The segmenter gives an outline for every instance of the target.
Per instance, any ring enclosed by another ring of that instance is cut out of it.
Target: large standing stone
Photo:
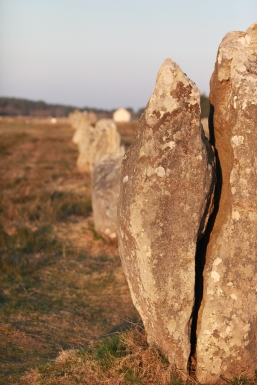
[[[123,155],[122,153],[112,153],[106,155],[95,163],[92,175],[92,202],[94,223],[96,231],[106,239],[109,241],[117,241],[117,210],[120,187],[120,182],[121,166]]]
[[[257,24],[250,27],[246,32],[231,32],[225,36],[219,48],[214,72],[211,79],[211,87],[210,100],[214,108],[213,123],[214,127],[215,145],[219,156],[222,178],[221,195],[217,214],[207,251],[204,275],[204,294],[201,314],[199,318],[197,348],[197,379],[203,383],[215,383],[222,375],[227,378],[233,378],[240,375],[251,376],[257,368],[257,198],[256,194],[257,184]]]
[[[135,140],[126,153],[122,165],[121,188],[118,212],[119,230],[118,234],[120,255],[130,288],[133,301],[142,318],[147,333],[149,344],[158,346],[168,357],[170,362],[180,369],[187,371],[190,348],[191,317],[194,305],[195,273],[195,261],[196,245],[203,232],[211,210],[214,179],[214,155],[208,141],[204,136],[200,121],[200,92],[194,83],[183,73],[178,65],[166,58],[158,74],[155,89],[140,120]]]

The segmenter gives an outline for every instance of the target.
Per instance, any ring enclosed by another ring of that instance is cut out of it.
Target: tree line
[[[67,117],[71,111],[72,112],[76,109],[82,111],[86,110],[95,112],[98,116],[107,117],[111,118],[113,113],[116,110],[109,110],[93,108],[89,107],[79,108],[75,106],[64,105],[58,104],[50,104],[43,101],[34,101],[20,98],[16,98],[0,97],[0,116],[20,116],[43,117]],[[201,96],[201,117],[207,117],[209,113],[209,101],[208,97],[203,94]],[[131,114],[133,119],[139,119],[144,110],[144,108],[139,109],[138,111],[134,111],[132,108],[128,107],[127,109]]]

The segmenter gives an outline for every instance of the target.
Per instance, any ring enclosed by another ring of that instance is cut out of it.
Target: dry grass
[[[91,210],[91,184],[89,176],[78,173],[76,168],[77,148],[70,142],[74,131],[65,123],[52,126],[43,122],[26,124],[21,120],[0,121],[0,334],[0,384],[25,385],[53,385],[57,384],[112,385],[180,385],[182,381],[158,350],[148,347],[143,329],[137,325],[124,332],[132,323],[139,321],[139,317],[132,303],[127,285],[120,263],[117,246],[108,244],[95,232]],[[119,128],[124,142],[131,143],[135,126],[126,125]],[[232,385],[246,385],[257,384],[256,378],[250,381],[244,377],[228,382]],[[191,379],[183,378],[184,383],[191,384]]]
[[[112,385],[133,385],[137,384],[154,385],[181,385],[182,381],[164,357],[162,357],[157,349],[148,347],[145,334],[141,327],[135,326],[134,328],[125,332],[113,335],[101,341],[92,343],[88,348],[84,349],[64,351],[60,353],[54,362],[36,370],[23,377],[23,381],[29,385],[36,385],[43,384],[47,385],[62,384],[78,384],[97,385],[101,384]]]
[[[77,148],[71,142],[73,131],[68,125],[26,124],[12,121],[0,123],[0,304],[0,384],[20,384],[20,377],[30,369],[43,365],[56,356],[61,350],[84,347],[93,339],[117,329],[128,321],[139,319],[138,315],[132,304],[126,282],[121,268],[116,245],[107,244],[98,236],[92,225],[90,177],[77,172],[76,166]]]

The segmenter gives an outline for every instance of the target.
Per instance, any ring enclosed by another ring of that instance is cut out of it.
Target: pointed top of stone
[[[176,63],[169,58],[167,58],[163,63],[157,75],[155,88],[149,101],[146,110],[146,121],[148,125],[153,125],[166,114],[170,114],[179,109],[187,103],[192,106],[200,101],[200,92],[195,83],[191,81]]]
[[[246,36],[245,36],[248,41],[249,46],[254,45],[256,45],[257,41],[257,23],[253,23],[246,31]],[[248,40],[247,38],[248,36]]]

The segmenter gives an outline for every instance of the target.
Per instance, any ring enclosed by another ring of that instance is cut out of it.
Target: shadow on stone
[[[214,206],[213,211],[210,217],[204,234],[198,241],[196,250],[195,261],[195,302],[191,318],[192,323],[190,340],[191,346],[191,350],[188,363],[188,370],[190,374],[194,376],[194,366],[197,359],[196,355],[197,335],[198,316],[202,301],[203,297],[204,281],[203,275],[206,258],[206,253],[210,237],[215,221],[218,212],[222,186],[222,173],[218,153],[215,147],[214,126],[213,122],[214,108],[212,104],[210,104],[209,125],[209,133],[210,137],[209,141],[214,148],[215,152],[216,164],[216,179],[214,197]]]

